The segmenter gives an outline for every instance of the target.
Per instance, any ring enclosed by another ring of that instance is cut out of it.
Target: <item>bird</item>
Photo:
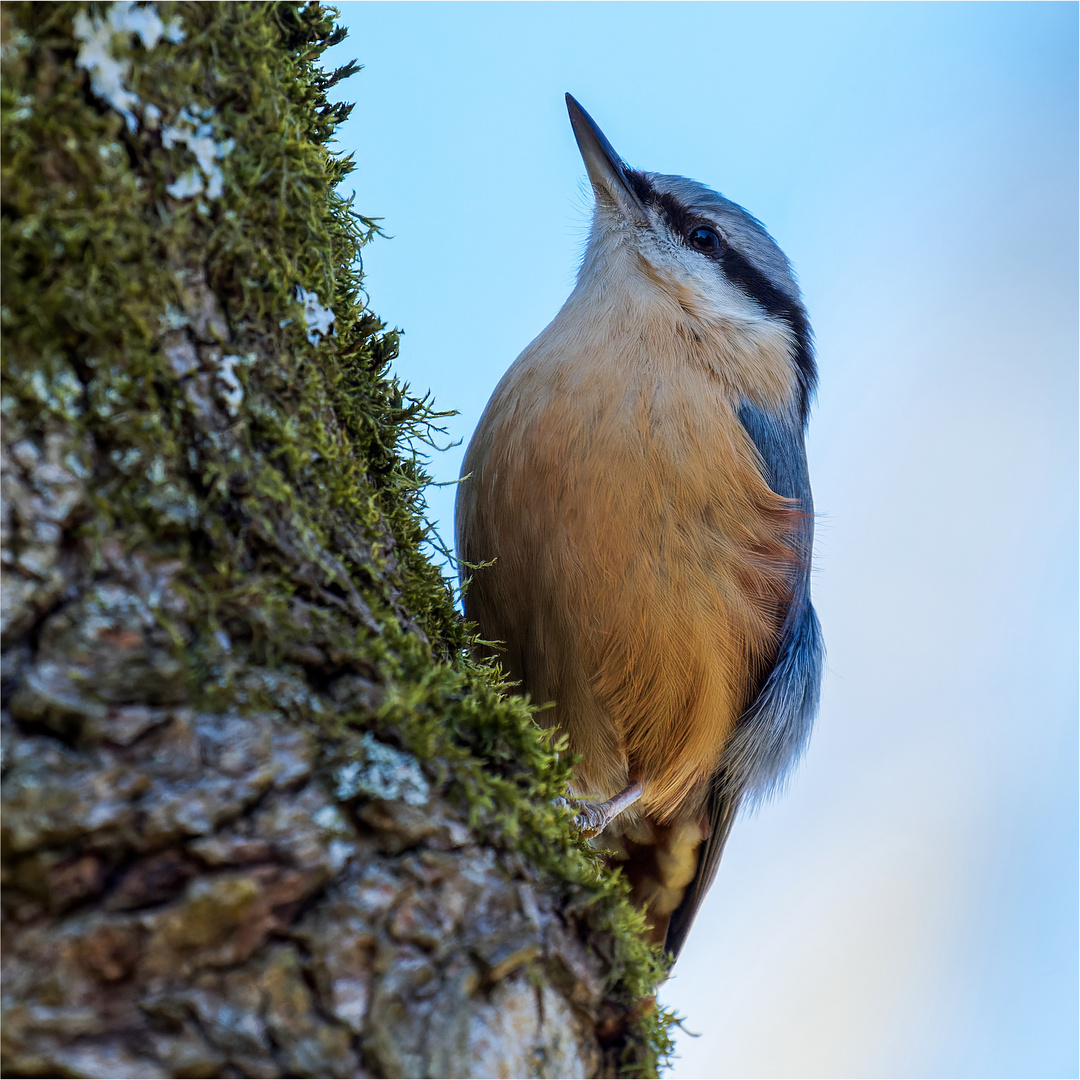
[[[590,115],[567,93],[568,114],[595,198],[591,224],[575,287],[554,318],[507,370],[490,398],[464,455],[455,508],[455,543],[463,567],[464,611],[507,677],[538,703],[551,703],[538,719],[562,732],[576,760],[573,789],[585,830],[629,880],[631,899],[645,911],[649,939],[677,958],[716,870],[737,813],[776,794],[807,746],[819,699],[825,647],[809,593],[814,523],[804,435],[818,376],[811,327],[790,262],[762,224],[747,211],[694,179],[633,169],[618,155]]]

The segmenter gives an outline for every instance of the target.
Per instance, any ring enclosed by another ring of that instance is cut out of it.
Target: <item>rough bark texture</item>
[[[492,668],[473,662],[447,587],[422,553],[422,473],[411,450],[433,417],[387,373],[397,340],[363,307],[357,251],[374,229],[334,193],[348,166],[326,148],[347,108],[326,101],[337,78],[316,65],[335,32],[331,12],[314,4],[4,4],[3,9],[3,814],[3,1071],[10,1076],[582,1076],[653,1073],[669,1048],[670,1017],[644,1006],[663,968],[641,939],[641,918],[555,805],[569,768]]]

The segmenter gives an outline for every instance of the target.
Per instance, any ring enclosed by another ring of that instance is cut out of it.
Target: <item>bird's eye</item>
[[[690,231],[687,237],[689,245],[697,251],[706,254],[714,254],[720,249],[721,241],[716,231],[708,227],[700,226]]]

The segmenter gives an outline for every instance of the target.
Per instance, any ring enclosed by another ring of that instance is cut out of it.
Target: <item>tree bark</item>
[[[349,166],[326,148],[347,109],[326,99],[342,72],[322,73],[318,55],[342,34],[319,4],[4,4],[3,17],[3,607],[3,1068],[6,1076],[577,1076],[654,1074],[669,1046],[670,1017],[647,1004],[664,967],[641,939],[641,918],[556,804],[569,768],[495,670],[474,660],[447,586],[423,554],[422,471],[413,448],[435,417],[388,373],[397,340],[363,305],[357,252],[375,229],[334,191]]]

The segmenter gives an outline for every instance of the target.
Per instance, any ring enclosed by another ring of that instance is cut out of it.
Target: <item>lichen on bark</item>
[[[412,448],[438,417],[392,376],[397,339],[365,306],[358,253],[376,228],[336,192],[350,163],[331,152],[333,130],[349,111],[327,95],[352,68],[323,73],[319,55],[343,34],[319,4],[5,4],[2,18],[2,401],[4,1074],[42,1076],[363,1076],[652,1074],[670,1049],[670,1016],[645,1006],[664,968],[641,938],[641,918],[557,805],[571,766],[490,666],[474,661],[448,586],[424,553],[423,468]]]

